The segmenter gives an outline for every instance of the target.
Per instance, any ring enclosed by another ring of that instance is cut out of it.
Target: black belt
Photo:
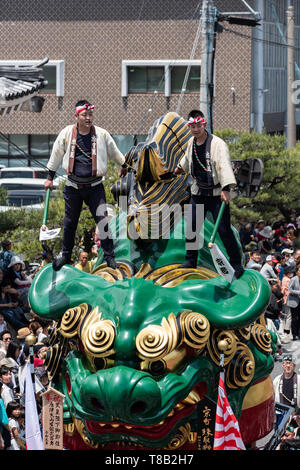
[[[87,177],[81,177],[71,174],[73,175],[68,175],[68,179],[72,182],[77,184],[86,185],[90,185],[93,183],[99,182],[102,181],[102,177],[97,177],[93,176]]]

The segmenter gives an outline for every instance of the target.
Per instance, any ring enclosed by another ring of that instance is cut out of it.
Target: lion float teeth
[[[167,417],[172,417],[174,414],[174,410],[171,410],[171,411],[168,415]]]
[[[198,403],[201,399],[197,392],[196,392],[192,390],[189,394],[183,401],[184,404],[194,405]]]
[[[112,427],[117,428],[119,427],[119,424],[112,424]]]
[[[105,425],[105,423],[99,423],[97,424],[101,427],[104,427]]]
[[[126,425],[125,424],[125,428],[128,429],[132,429],[132,426]]]
[[[180,402],[181,403],[176,404],[175,409],[179,411],[180,410],[184,408],[186,406],[184,404]]]

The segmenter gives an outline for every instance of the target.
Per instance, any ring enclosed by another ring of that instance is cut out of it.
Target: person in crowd
[[[15,395],[13,390],[12,379],[12,374],[11,369],[6,366],[1,366],[0,371],[0,381],[1,381],[3,385],[1,395],[1,397],[4,403],[5,408],[6,408],[8,403],[11,401],[15,400]]]
[[[291,310],[291,326],[293,341],[299,339],[300,327],[300,265],[296,271],[296,275],[290,279],[289,286],[288,285],[289,293],[287,299],[286,304]]]
[[[6,412],[6,408],[4,404],[2,397],[1,399],[2,393],[3,385],[1,381],[0,382],[0,450],[5,450],[9,448],[11,444],[11,440],[13,437],[9,424],[9,420]]]
[[[255,236],[258,241],[260,241],[263,237],[262,238],[259,234],[264,228],[266,224],[265,220],[261,219],[257,221],[255,227]]]
[[[7,274],[8,267],[11,261],[11,259],[15,254],[12,250],[12,242],[8,239],[3,239],[1,243],[2,247],[2,251],[0,253],[0,268],[5,276],[6,272]]]
[[[286,266],[288,258],[289,257],[285,254],[276,253],[276,258],[278,261],[278,263],[274,266],[274,270],[277,274],[278,278],[281,284],[284,274],[284,267]]]
[[[6,357],[7,351],[9,344],[12,340],[12,335],[10,331],[8,330],[3,330],[0,334],[1,349],[0,356],[0,360]]]
[[[0,311],[0,333],[5,330],[7,330],[8,326],[2,313]]]
[[[43,328],[39,322],[40,321],[33,320],[35,321],[30,322],[28,326],[29,329],[34,336],[36,336],[37,341],[38,341],[38,337],[41,332],[43,331]]]
[[[291,254],[290,255],[289,259],[287,263],[289,266],[296,267],[300,260],[300,249],[297,249],[296,251]]]
[[[259,251],[257,250],[256,250],[252,252],[250,259],[246,265],[246,268],[249,269],[253,268],[253,265],[258,265],[260,270],[262,266],[261,261],[261,255]],[[257,266],[256,267],[257,270]]]
[[[298,407],[297,407],[294,414],[293,414],[289,423],[290,426],[292,426],[295,432],[295,438],[296,438],[300,439],[300,408]]]
[[[282,314],[282,303],[283,293],[282,295],[280,284],[277,278],[273,279],[268,279],[269,284],[271,288],[271,293],[269,303],[267,307],[265,312],[265,316],[273,321],[274,325],[278,331],[280,323],[280,318]]]
[[[43,341],[43,339],[50,337],[49,336],[49,328],[53,323],[53,321],[51,320],[46,320],[42,318],[38,318],[38,322],[41,326],[42,329],[38,329],[37,334],[38,332],[37,341],[39,343]]]
[[[263,226],[265,227],[261,230],[257,232],[257,236],[258,242],[260,242],[264,240],[268,240],[272,239],[273,233],[272,227],[270,226]]]
[[[79,263],[75,265],[75,268],[87,273],[91,273],[93,269],[93,265],[92,261],[88,260],[88,254],[86,251],[82,251],[79,256]]]
[[[293,242],[293,248],[296,250],[300,249],[300,228],[298,227],[294,233],[295,233],[295,238]]]
[[[5,360],[9,362],[9,366],[11,370],[12,374],[12,379],[13,387],[16,394],[18,390],[18,377],[19,359],[21,351],[21,345],[19,341],[15,339],[13,339],[9,344]]]
[[[16,255],[11,258],[10,264],[8,266],[8,276],[10,279],[13,287],[17,289],[25,288],[29,288],[32,282],[32,279],[24,273],[24,264],[22,260],[19,256]]]
[[[241,242],[243,249],[245,249],[246,245],[247,245],[252,241],[256,242],[257,240],[255,235],[256,235],[251,223],[247,223],[244,227],[239,233]]]
[[[291,330],[291,312],[290,308],[287,304],[287,298],[289,294],[289,284],[291,279],[294,275],[295,269],[289,266],[285,266],[284,271],[284,275],[281,284],[281,289],[283,296],[283,310],[284,314],[283,321],[283,327],[284,337],[281,342],[286,343],[291,341],[292,337],[290,336]]]
[[[288,354],[283,357],[282,362],[282,366],[283,372],[279,375],[273,380],[273,384],[275,396],[275,401],[295,408],[300,406],[300,376],[296,373],[295,368],[296,365],[295,360],[291,354]]]
[[[274,269],[275,264],[279,262],[278,261],[274,256],[270,255],[268,255],[265,263],[262,267],[260,271],[261,274],[267,279],[272,279],[277,278],[277,274]]]
[[[18,300],[15,299],[10,292],[11,285],[7,282],[2,284],[0,288],[0,311],[4,317],[6,322],[8,322],[14,329],[18,329],[24,327],[29,323],[25,316],[23,308],[19,304]]]
[[[199,249],[199,226],[197,229],[197,208],[202,206],[204,210],[203,215],[205,219],[208,210],[212,215],[215,222],[218,216],[223,200],[226,205],[219,227],[218,232],[226,249],[230,262],[235,272],[235,277],[238,278],[243,274],[244,270],[242,266],[240,250],[231,227],[230,216],[230,189],[236,186],[236,180],[233,171],[227,144],[220,138],[208,133],[206,129],[207,123],[201,110],[192,110],[188,116],[188,124],[192,137],[189,141],[185,154],[179,162],[175,171],[176,176],[184,172],[192,175],[194,182],[191,189],[191,196],[190,200],[191,216],[186,236],[187,243],[186,256],[186,262],[180,267],[185,268],[196,268]]]
[[[112,235],[107,236],[109,230],[106,210],[98,210],[99,207],[104,209],[106,205],[105,191],[101,180],[106,175],[108,159],[113,160],[121,166],[120,177],[124,177],[127,173],[127,167],[124,156],[118,149],[113,139],[107,131],[99,127],[93,125],[94,107],[86,100],[79,100],[75,106],[75,124],[65,127],[59,134],[54,144],[50,158],[47,165],[49,172],[45,185],[45,189],[53,190],[53,178],[61,163],[68,176],[64,190],[65,208],[65,214],[61,257],[53,260],[53,270],[59,270],[65,264],[70,264],[75,236],[83,201],[87,204],[97,225],[101,222],[103,225],[100,236],[105,260],[108,266],[114,269],[118,266],[116,265]]]
[[[258,243],[258,247],[257,247],[261,254],[262,258],[262,262],[265,262],[267,256],[268,256],[273,253],[272,245],[269,240],[265,239],[267,240],[262,240]]]
[[[281,438],[279,448],[275,450],[280,450],[282,451],[290,449],[288,448],[290,447],[286,444],[293,439],[295,439],[296,433],[295,429],[292,426],[288,425],[285,430],[284,434]]]
[[[10,450],[20,450],[19,435],[21,430],[19,421],[21,412],[23,408],[23,406],[17,401],[12,401],[10,402],[9,402],[6,408],[6,412],[9,420],[9,426],[11,430],[12,434],[11,445],[9,449]]]
[[[286,238],[292,241],[293,243],[296,238],[296,237],[295,233],[296,229],[295,225],[291,223],[290,223],[287,225]]]

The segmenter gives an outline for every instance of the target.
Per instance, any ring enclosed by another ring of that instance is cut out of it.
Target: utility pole
[[[288,67],[287,68],[288,74],[288,78],[287,82],[288,86],[287,99],[287,147],[296,147],[296,111],[295,104],[293,99],[294,89],[293,87],[295,79],[295,70],[294,47],[294,33],[295,29],[294,22],[294,7],[289,5],[287,12],[287,37],[288,41],[287,56]]]
[[[200,109],[204,114],[207,120],[207,127],[210,133],[212,129],[212,114],[211,110],[212,102],[212,95],[211,90],[213,78],[212,75],[212,60],[214,49],[214,34],[215,12],[214,1],[210,0],[203,0],[202,4],[201,19],[201,65],[200,88]]]

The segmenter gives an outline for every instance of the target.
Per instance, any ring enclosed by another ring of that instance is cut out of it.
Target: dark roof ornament
[[[40,63],[33,65],[8,65],[0,67],[0,116],[9,115],[13,112],[22,110],[24,111],[37,112],[41,112],[44,102],[44,98],[36,96],[42,88],[44,88],[48,83],[45,79],[42,67],[50,60],[46,56]]]

